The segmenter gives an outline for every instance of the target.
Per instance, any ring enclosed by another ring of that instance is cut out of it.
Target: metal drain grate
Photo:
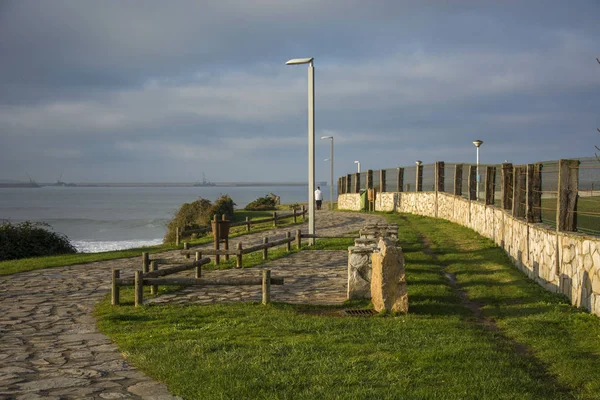
[[[367,317],[376,314],[376,311],[371,309],[351,309],[349,310],[344,310],[344,315],[351,316],[362,316]]]

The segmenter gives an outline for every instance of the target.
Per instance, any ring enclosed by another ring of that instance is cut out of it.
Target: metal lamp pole
[[[476,155],[477,171],[476,169],[477,177],[477,187],[476,200],[479,200],[480,181],[479,160],[479,150],[480,146],[484,143],[480,140],[476,140],[472,142],[476,147]]]
[[[315,127],[314,106],[315,102],[314,87],[314,67],[313,62],[314,58],[310,58],[292,59],[286,62],[286,65],[290,65],[309,64],[308,69],[308,204],[309,222],[308,226],[309,234],[314,235],[315,233],[315,203],[314,199],[315,183],[315,136],[314,131]],[[309,239],[309,245],[314,245],[315,241],[314,237]]]
[[[357,171],[360,175],[360,161],[354,161],[355,164],[357,164]]]
[[[334,169],[334,140],[333,136],[324,136],[320,138],[323,139],[330,139],[331,141],[330,152],[330,159],[329,157],[330,165],[330,210],[333,211],[333,207],[334,197],[333,189]]]

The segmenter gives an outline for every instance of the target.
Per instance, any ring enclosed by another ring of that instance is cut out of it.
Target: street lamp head
[[[310,58],[304,58],[292,59],[286,62],[286,65],[295,65],[311,63],[315,59],[312,57]]]
[[[321,139],[333,139],[333,136],[322,136]]]
[[[354,161],[355,165],[356,164],[360,163],[360,161]]]
[[[483,143],[484,142],[480,140],[476,140],[472,142],[478,149]]]
[[[421,160],[418,160],[414,162],[417,164],[415,165],[419,166],[423,163],[422,162]]]

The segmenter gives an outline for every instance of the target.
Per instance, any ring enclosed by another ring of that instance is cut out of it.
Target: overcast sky
[[[360,160],[362,170],[414,165],[414,160],[475,162],[474,139],[482,139],[481,163],[522,163],[562,158],[592,156],[600,138],[600,67],[594,58],[600,55],[599,1],[366,1],[362,0],[276,1],[272,0],[208,1],[54,1],[0,0],[0,179],[27,179],[26,172],[38,181],[55,181],[62,172],[66,182],[191,182],[201,180],[203,171],[211,181],[307,181],[307,67],[284,65],[289,58],[315,57],[316,85],[316,164],[318,180],[329,180],[329,141],[318,139],[325,134],[335,136],[335,177],[355,171],[354,160]]]

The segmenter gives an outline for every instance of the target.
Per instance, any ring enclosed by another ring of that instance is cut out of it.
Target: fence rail
[[[594,157],[588,158],[550,161],[521,165],[506,163],[496,165],[478,164],[452,164],[439,161],[434,164],[421,164],[377,171],[369,170],[360,174],[347,175],[338,179],[339,194],[357,193],[362,189],[373,189],[377,192],[444,192],[505,209],[514,216],[532,223],[542,223],[553,226],[559,231],[576,231],[600,236],[600,162]]]

